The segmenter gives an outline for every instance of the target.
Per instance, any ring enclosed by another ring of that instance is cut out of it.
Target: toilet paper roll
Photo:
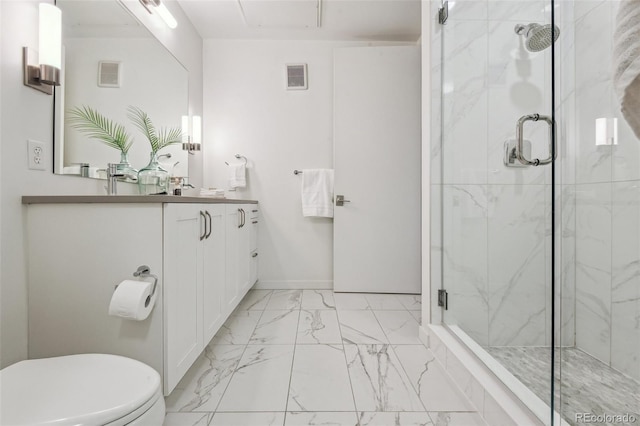
[[[109,315],[116,316],[128,319],[141,321],[147,318],[154,307],[156,295],[151,296],[151,292],[153,287],[152,283],[144,281],[124,280],[117,287],[111,299],[109,310]]]

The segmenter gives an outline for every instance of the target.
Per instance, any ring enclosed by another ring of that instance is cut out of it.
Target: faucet
[[[125,177],[126,175],[118,172],[117,168],[118,164],[116,163],[109,163],[107,169],[107,191],[108,195],[117,195],[117,179],[120,177]]]

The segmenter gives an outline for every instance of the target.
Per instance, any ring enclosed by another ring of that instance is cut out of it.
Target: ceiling
[[[88,1],[66,0],[56,0],[56,5],[61,9],[63,18],[63,37],[92,37],[115,38],[146,38],[151,36],[148,30],[119,3],[115,1],[102,1],[94,0]]]
[[[420,36],[420,0],[177,0],[181,7],[204,39],[265,39],[298,40],[407,41],[416,42]]]

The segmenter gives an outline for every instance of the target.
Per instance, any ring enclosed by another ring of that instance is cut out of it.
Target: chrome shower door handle
[[[516,157],[522,164],[536,166],[549,164],[554,160],[557,155],[556,144],[557,143],[556,138],[555,123],[551,117],[537,114],[523,115],[518,121],[516,129],[516,138],[517,142],[516,151]],[[527,159],[524,155],[524,137],[523,133],[524,129],[524,123],[527,121],[539,121],[541,120],[545,121],[549,127],[548,143],[549,145],[549,156],[544,159]]]

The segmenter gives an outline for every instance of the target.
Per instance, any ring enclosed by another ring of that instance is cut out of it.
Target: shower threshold
[[[576,348],[562,348],[560,357],[562,360],[561,369],[556,368],[556,377],[555,400],[561,402],[559,409],[565,421],[573,426],[587,423],[595,425],[640,425],[640,383]],[[549,378],[551,356],[549,347],[483,347],[488,353],[543,401],[548,400],[550,387]],[[635,416],[635,422],[620,423],[588,422],[580,419],[581,413],[597,415],[629,414]],[[560,370],[562,375],[561,386],[558,385]]]

